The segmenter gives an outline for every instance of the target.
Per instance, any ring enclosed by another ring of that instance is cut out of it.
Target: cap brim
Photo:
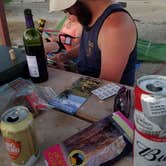
[[[76,3],[77,0],[50,0],[49,5],[49,12],[57,11],[64,10],[72,6]]]

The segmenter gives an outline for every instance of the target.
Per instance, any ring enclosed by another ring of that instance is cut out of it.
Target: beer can
[[[152,136],[139,131],[136,128],[135,132],[134,145],[134,155],[133,166],[166,166],[166,138],[160,138],[156,136]]]
[[[166,116],[166,77],[164,76],[154,75],[150,75],[148,76],[144,76],[137,80],[137,82],[136,86],[134,90],[135,96],[135,106],[134,117],[135,127],[134,140],[133,161],[133,165],[136,166],[165,166],[166,164],[166,122],[165,124]]]
[[[148,75],[150,76],[145,76],[138,79],[137,84],[134,91],[135,91],[135,112],[134,114],[135,124],[138,130],[142,131],[146,133],[157,135],[157,134],[161,134],[161,130],[162,130],[166,128],[165,118],[166,120],[166,78],[165,76],[153,75]]]
[[[36,139],[35,132],[33,116],[32,115],[26,107],[22,106],[18,106],[11,108],[1,115],[1,129],[3,138],[6,148],[8,154],[14,166],[20,166],[24,165],[25,166],[29,166],[33,165],[38,158],[39,156],[39,150]]]

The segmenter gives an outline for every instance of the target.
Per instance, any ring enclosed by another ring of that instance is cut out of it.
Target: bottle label
[[[26,57],[28,65],[29,71],[31,77],[39,77],[39,71],[37,61],[36,56],[29,56],[27,55]]]

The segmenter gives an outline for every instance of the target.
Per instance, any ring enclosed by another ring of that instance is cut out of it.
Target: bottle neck
[[[34,24],[32,15],[25,15],[25,20],[27,29],[28,28],[34,28],[35,27]]]

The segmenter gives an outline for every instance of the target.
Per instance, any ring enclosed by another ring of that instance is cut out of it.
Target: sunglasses
[[[131,90],[126,88],[127,87],[121,87],[116,96],[115,95],[114,104],[114,112],[119,111],[122,113],[128,118],[130,114],[130,112],[132,108],[131,94]]]

